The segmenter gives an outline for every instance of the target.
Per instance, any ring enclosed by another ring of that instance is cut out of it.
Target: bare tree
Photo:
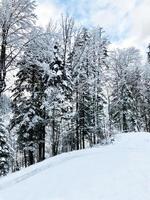
[[[35,5],[35,1],[33,0],[2,0],[0,3],[0,95],[5,90],[6,86],[6,77],[7,69],[11,67],[23,48],[25,46],[24,45],[27,41],[32,28],[35,22],[36,17],[34,13]]]

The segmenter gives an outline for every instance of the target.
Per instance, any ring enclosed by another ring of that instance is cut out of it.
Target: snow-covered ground
[[[146,133],[131,133],[129,134],[123,134],[117,135],[114,143],[110,145],[97,147],[89,149],[67,153],[51,158],[43,162],[30,167],[21,171],[0,179],[0,200],[150,200],[150,134]]]

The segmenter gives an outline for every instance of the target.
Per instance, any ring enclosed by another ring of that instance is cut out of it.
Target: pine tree
[[[143,100],[142,89],[142,75],[141,71],[138,66],[129,71],[127,81],[128,87],[130,91],[132,100],[131,105],[131,111],[129,121],[130,121],[129,130],[132,131],[140,131],[142,128],[141,112],[141,108]],[[139,65],[140,67],[140,63],[139,61]]]
[[[106,37],[102,28],[98,28],[94,30],[93,31],[92,42],[91,46],[92,46],[91,52],[92,50],[92,55],[93,59],[92,60],[93,76],[94,80],[93,87],[93,103],[94,125],[94,129],[93,142],[96,143],[96,138],[100,141],[105,138],[104,121],[105,116],[104,113],[104,105],[106,104],[106,100],[103,89],[104,75],[105,70],[107,66],[107,58],[108,56],[107,51],[107,47],[109,43]]]
[[[2,121],[2,119],[0,119],[0,176],[2,176],[6,175],[9,171],[9,157],[10,157],[9,153],[9,149],[7,138],[8,133],[6,132],[8,132],[4,125]]]
[[[139,53],[136,49],[132,48],[128,48],[130,49],[119,50],[115,53],[112,64],[114,74],[113,83],[113,89],[111,99],[111,118],[113,122],[115,127],[119,130],[125,132],[130,131],[134,131],[138,129],[138,125],[140,125],[136,122],[139,120],[139,110],[138,112],[139,107],[137,107],[140,102],[141,95],[140,94],[140,88],[138,88],[138,81],[140,81],[140,75],[137,66],[140,65],[140,61]],[[135,80],[135,82],[132,81]]]
[[[46,94],[47,96],[46,101],[47,107],[46,109],[48,114],[49,124],[51,128],[51,136],[52,154],[53,156],[58,154],[60,149],[59,148],[61,140],[62,135],[61,132],[61,126],[66,117],[65,116],[66,112],[67,114],[69,100],[71,91],[70,84],[69,86],[70,80],[68,75],[67,77],[66,68],[65,70],[66,65],[61,58],[61,56],[60,47],[58,43],[55,43],[54,48],[54,61],[50,64],[50,68],[48,80],[48,86],[46,90]]]
[[[87,142],[91,144],[101,140],[103,137],[103,121],[104,113],[103,111],[105,100],[102,87],[102,72],[105,65],[106,56],[108,42],[102,35],[102,29],[98,30],[90,31],[84,28],[81,32],[76,39],[74,48],[73,57],[72,67],[73,89],[73,105],[74,103],[73,109],[74,117],[72,121],[72,126],[74,134],[74,140],[76,144],[76,149],[84,148]]]
[[[32,44],[27,47],[26,51],[23,56],[22,60],[18,63],[19,71],[17,74],[17,78],[13,92],[13,110],[14,116],[11,123],[11,127],[16,129],[15,131],[18,136],[19,151],[21,150],[24,157],[25,166],[33,164],[36,160],[40,161],[45,159],[45,120],[46,116],[45,109],[43,106],[43,99],[45,95],[44,93],[45,87],[44,74],[42,66],[41,61],[32,49],[33,48],[36,52],[36,45]]]
[[[147,65],[142,77],[143,82],[142,83],[142,97],[141,110],[140,108],[141,114],[141,120],[143,123],[143,127],[144,131],[149,132],[150,132],[150,106],[149,108],[150,102],[150,75],[149,64],[147,64]]]

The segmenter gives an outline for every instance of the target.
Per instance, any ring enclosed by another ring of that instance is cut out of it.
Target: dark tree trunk
[[[123,132],[127,132],[128,130],[127,122],[126,115],[126,114],[123,110]]]
[[[56,143],[55,130],[55,108],[53,108],[53,114],[52,127],[52,156],[53,156],[57,155],[56,148]]]
[[[79,108],[78,95],[78,89],[76,89],[76,114],[77,112],[76,117],[76,148],[78,151],[80,147],[79,146],[79,116],[78,118]]]
[[[38,162],[43,161],[45,158],[45,126],[42,126],[40,130],[39,146],[39,155]]]
[[[26,168],[27,166],[27,160],[26,151],[24,149],[24,164]]]
[[[5,25],[3,25],[2,32],[2,37],[1,46],[0,50],[1,48],[0,55],[0,97],[1,95],[4,90],[6,86],[5,80],[6,76],[6,53],[7,39],[6,41],[7,35],[7,30],[5,29]]]
[[[34,156],[33,152],[34,148],[33,145],[33,141],[34,131],[31,131],[29,134],[29,143],[30,143],[28,147],[29,147],[28,154],[28,159],[29,165],[30,165],[34,164]]]
[[[34,160],[33,151],[31,150],[28,151],[29,157],[29,165],[30,165],[34,164]]]

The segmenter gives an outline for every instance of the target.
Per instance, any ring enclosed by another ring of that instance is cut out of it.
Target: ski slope
[[[0,200],[150,200],[150,133],[130,133],[124,134],[116,135],[115,142],[109,145],[96,147],[89,149],[62,154],[30,167],[21,171],[0,179]]]

